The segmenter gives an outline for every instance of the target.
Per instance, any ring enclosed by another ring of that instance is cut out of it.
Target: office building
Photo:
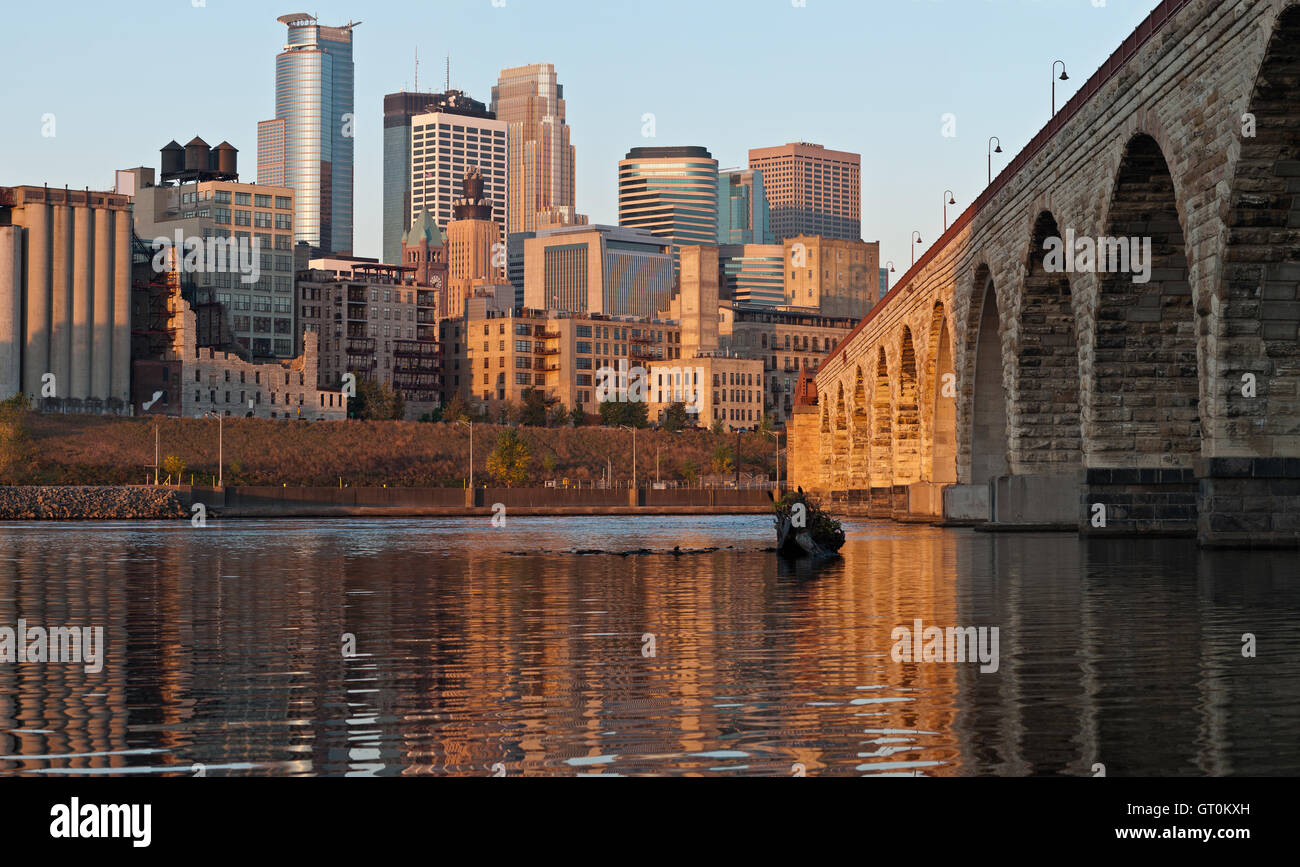
[[[412,192],[412,160],[413,122],[416,117],[429,114],[485,119],[492,119],[493,115],[482,102],[474,100],[460,90],[448,90],[442,93],[426,93],[400,92],[384,96],[382,249],[381,258],[385,263],[396,264],[399,260],[402,237],[413,221]],[[429,139],[427,134],[421,142],[427,147]]]
[[[848,241],[809,236],[795,236],[785,240],[784,251],[786,266],[786,306],[816,309],[826,316],[846,318],[863,318],[870,311],[878,299],[879,285],[879,242]]]
[[[462,195],[463,180],[472,168],[482,179],[483,197],[489,206],[489,218],[499,225],[499,237],[504,238],[509,215],[508,192],[508,145],[506,124],[489,116],[435,111],[413,117],[411,121],[411,199],[409,219],[412,223],[421,212],[428,211],[435,222],[445,230],[454,219],[456,202]]]
[[[724,245],[719,248],[720,286],[720,298],[739,304],[782,306],[786,304],[785,284],[784,249],[783,245],[748,244],[744,245]]]
[[[296,268],[294,244],[294,191],[288,187],[243,183],[239,179],[236,149],[224,142],[212,150],[197,136],[183,148],[173,141],[160,150],[161,171],[141,167],[117,172],[117,189],[134,197],[134,231],[152,253],[167,253],[154,264],[179,274],[182,293],[198,317],[195,338],[199,345],[247,355],[252,359],[284,359],[296,356],[293,321],[293,280]],[[191,240],[202,246],[194,250]]]
[[[312,269],[300,274],[298,284],[300,335],[319,337],[318,384],[323,387],[338,385],[345,374],[388,385],[405,399],[407,418],[415,419],[440,405],[442,359],[438,342],[437,310],[438,290],[415,282],[413,269],[372,262],[355,262],[350,269],[335,267],[339,262],[315,261]]]
[[[287,42],[276,60],[276,118],[258,124],[258,183],[292,188],[294,199],[294,238],[321,252],[350,253],[353,245],[354,97],[353,22],[341,27],[322,26],[307,13],[294,13],[277,19],[288,28]]]
[[[129,412],[131,357],[131,288],[132,246],[129,197],[112,193],[30,186],[0,187],[0,400],[22,392],[34,406],[68,411]]]
[[[498,120],[508,125],[509,153],[509,208],[505,235],[533,231],[550,226],[579,224],[586,221],[575,213],[575,151],[570,142],[570,131],[566,122],[564,88],[558,82],[553,64],[534,64],[501,70],[497,85],[492,88],[492,110]]]
[[[719,173],[718,245],[763,245],[776,243],[771,233],[769,208],[761,172],[752,170],[731,169]]]
[[[820,144],[792,143],[778,147],[754,149],[749,152],[749,167],[762,173],[764,189],[770,210],[770,222],[774,243],[800,235],[814,235],[832,239],[856,241],[861,239],[861,191],[860,186],[861,158],[858,154],[829,150]]]
[[[555,309],[577,314],[648,317],[665,308],[670,298],[673,282],[672,260],[664,240],[641,230],[599,225],[542,230],[523,240],[524,254],[524,306],[533,309]]]
[[[686,245],[713,245],[717,243],[718,223],[718,163],[704,147],[643,147],[632,149],[619,164],[619,226],[641,229],[665,240],[670,244],[674,262],[678,261],[681,248]]]
[[[600,315],[578,315],[552,310],[503,310],[484,297],[469,300],[465,318],[440,322],[442,344],[446,351],[444,373],[444,400],[457,393],[495,418],[506,408],[523,404],[527,390],[540,391],[550,407],[581,408],[589,415],[598,414],[598,375],[602,369],[627,370],[676,357],[680,351],[680,330],[674,322],[633,317],[608,317]]]

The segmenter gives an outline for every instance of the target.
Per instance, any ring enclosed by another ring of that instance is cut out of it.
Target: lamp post
[[[1060,63],[1062,70],[1059,81],[1068,81],[1069,77],[1066,71],[1066,64],[1061,59],[1053,62],[1052,69],[1052,118],[1056,113],[1056,109],[1055,86],[1057,79],[1055,75],[1056,64]]]
[[[923,243],[920,232],[914,230],[912,234],[912,243],[911,247],[912,255],[912,265],[915,266],[915,254],[916,246]]]
[[[894,262],[890,260],[885,263],[889,274],[896,273]],[[889,288],[888,283],[888,278],[887,276],[886,287],[887,292]]]
[[[989,139],[988,164],[988,182],[991,187],[992,179],[991,158],[994,153],[1000,154],[1003,152],[1000,143],[1000,138],[994,136]],[[995,150],[993,142],[998,142]]]
[[[473,419],[467,421],[463,420],[457,422],[458,425],[468,427],[469,431],[469,490],[474,491],[474,458]]]
[[[633,426],[621,426],[621,429],[632,431],[633,449],[633,475],[632,480],[634,490],[637,486],[637,456],[636,437],[637,429]]]
[[[950,190],[945,190],[944,213],[944,231],[946,232],[948,228],[947,207],[949,205],[955,205],[955,194]]]
[[[218,487],[224,487],[223,464],[223,430],[224,416],[214,412],[210,411],[205,414],[205,417],[216,417],[219,422],[219,448],[218,471]]]

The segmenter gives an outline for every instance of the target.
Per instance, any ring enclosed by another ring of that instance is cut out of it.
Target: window
[[[235,204],[247,206],[251,204],[251,194],[247,192],[235,192]]]
[[[292,208],[290,197],[280,196],[275,196],[275,208],[284,210],[288,210]]]
[[[261,208],[271,208],[271,195],[257,194],[254,197],[254,206]]]

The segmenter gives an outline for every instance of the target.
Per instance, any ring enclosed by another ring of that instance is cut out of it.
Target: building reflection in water
[[[782,565],[762,549],[772,544],[767,519],[512,520],[505,530],[458,522],[248,522],[226,525],[9,525],[0,529],[0,624],[103,626],[108,658],[98,674],[73,664],[0,664],[0,773],[348,774],[383,775],[763,774],[1090,775],[1100,762],[1111,776],[1300,773],[1300,749],[1292,736],[1300,717],[1300,598],[1292,553],[1201,552],[1184,540],[1083,540],[1071,535],[1014,536],[864,523],[852,525],[844,560],[819,570]],[[1000,628],[1000,661],[995,675],[973,664],[893,663],[891,632],[918,619],[926,625]],[[520,551],[672,549],[710,553],[625,556]],[[1256,634],[1260,656],[1243,659],[1241,637]],[[356,656],[345,656],[345,636],[355,636]]]

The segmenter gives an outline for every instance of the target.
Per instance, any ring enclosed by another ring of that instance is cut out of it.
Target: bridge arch
[[[1150,466],[1187,467],[1200,454],[1199,375],[1195,309],[1186,242],[1174,180],[1162,149],[1153,136],[1141,132],[1128,141],[1113,190],[1106,230],[1109,238],[1127,241],[1130,247],[1129,270],[1121,269],[1125,257],[1118,255],[1107,266],[1098,261],[1100,275],[1093,340],[1092,390],[1085,418],[1085,452],[1089,467],[1134,467],[1136,461]],[[1150,257],[1139,274],[1133,271],[1138,257],[1146,258]]]
[[[1249,135],[1243,118],[1240,152],[1224,214],[1226,244],[1219,297],[1222,305],[1213,362],[1218,369],[1218,388],[1206,410],[1219,416],[1214,423],[1218,452],[1267,456],[1282,453],[1276,438],[1300,436],[1300,409],[1295,402],[1300,386],[1300,88],[1300,4],[1281,10],[1254,84],[1247,111],[1253,120],[1253,136]],[[1254,389],[1249,388],[1248,376],[1254,378]]]
[[[873,488],[892,487],[894,476],[892,426],[891,420],[892,401],[888,363],[885,349],[881,346],[878,351],[878,358],[873,392],[872,409],[874,435],[872,445],[871,480]]]
[[[848,488],[852,490],[868,490],[870,485],[871,441],[871,425],[869,408],[863,370],[859,363],[855,370],[852,405],[852,433],[850,478]]]
[[[1001,319],[995,283],[988,265],[977,267],[968,316],[966,346],[968,380],[972,385],[970,392],[970,483],[982,485],[1009,472],[1007,455],[1008,405],[1003,376],[1004,368]]]
[[[894,459],[894,485],[912,484],[920,480],[921,460],[921,433],[917,368],[915,347],[910,327],[904,325],[899,342],[898,389],[896,412]]]
[[[957,447],[956,390],[957,386],[951,337],[944,303],[940,301],[935,303],[931,317],[926,367],[926,416],[929,420],[929,480],[938,484],[955,484],[957,480]]]
[[[1045,246],[1050,240],[1064,249],[1067,236],[1050,210],[1041,210],[1033,223],[1020,302],[1016,356],[1016,383],[1011,425],[1017,439],[1012,446],[1019,471],[1046,473],[1070,472],[1082,466],[1079,350],[1069,271],[1062,270],[1062,258],[1049,254]]]

